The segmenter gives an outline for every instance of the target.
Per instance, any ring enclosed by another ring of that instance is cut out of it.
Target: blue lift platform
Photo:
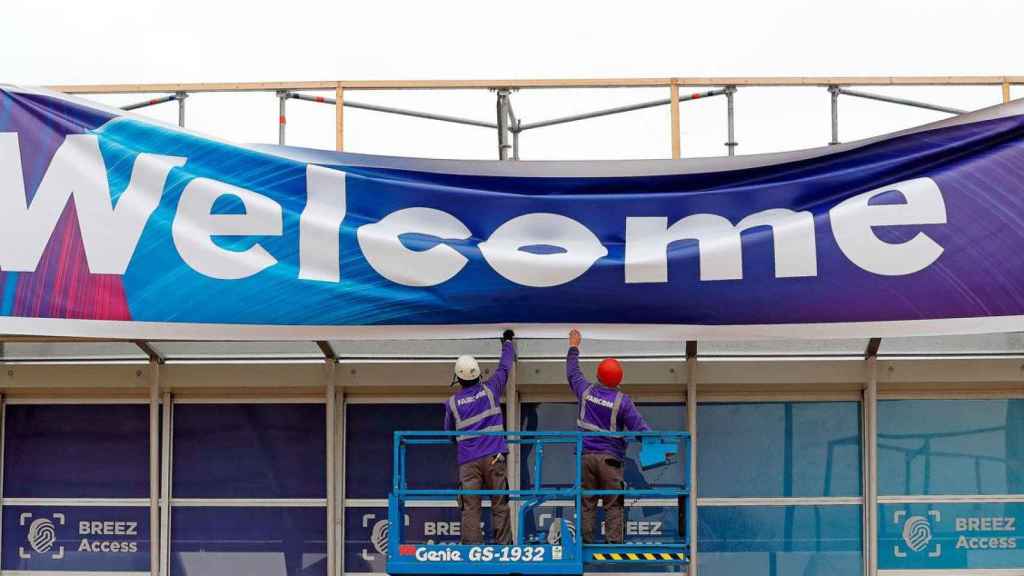
[[[398,431],[394,433],[393,478],[388,514],[392,532],[388,543],[387,572],[393,574],[580,574],[593,566],[615,564],[628,572],[628,565],[679,567],[688,564],[689,535],[685,516],[689,503],[690,436],[685,432],[465,432]],[[514,490],[414,489],[407,486],[406,451],[417,446],[451,445],[457,435],[505,436],[509,444],[531,447],[534,456],[532,486]],[[679,507],[679,533],[666,542],[610,544],[604,543],[583,544],[581,531],[573,530],[562,520],[554,529],[560,533],[525,534],[526,516],[539,506],[555,500],[574,502],[569,518],[573,526],[581,526],[582,497],[592,495],[621,495],[625,498],[673,499]],[[404,540],[402,519],[408,502],[416,501],[454,499],[461,495],[497,496],[504,495],[517,502],[518,531],[513,545],[482,544],[478,545],[413,543]],[[642,442],[639,464],[645,470],[678,462],[683,464],[683,478],[675,482],[659,483],[658,487],[615,490],[582,490],[582,457],[583,439],[588,436],[617,436]],[[575,478],[571,486],[545,485],[542,476],[544,449],[553,445],[574,446]]]

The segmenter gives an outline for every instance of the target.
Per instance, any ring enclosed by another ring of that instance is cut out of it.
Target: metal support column
[[[327,509],[326,514],[327,524],[326,528],[327,550],[327,574],[332,575],[337,574],[336,567],[338,560],[338,549],[336,545],[337,531],[335,478],[335,452],[336,398],[336,387],[335,378],[337,361],[332,357],[328,357],[325,362],[324,372],[325,384],[326,452]]]
[[[178,123],[179,127],[185,127],[185,100],[188,96],[188,94],[184,92],[177,92],[175,95],[177,99],[178,107]]]
[[[864,556],[865,564],[865,571],[868,576],[875,576],[877,572],[878,513],[877,474],[877,423],[878,377],[877,354],[881,339],[872,337],[865,355],[865,386],[863,396],[864,430],[864,456],[865,460],[864,487],[864,504],[863,517],[865,524]]]
[[[150,389],[149,414],[149,458],[150,514],[150,573],[154,575],[159,574],[160,566],[160,556],[159,552],[161,544],[160,515],[160,459],[161,455],[160,436],[160,369],[161,365],[157,358],[151,357],[149,363],[149,384]]]
[[[840,92],[839,87],[835,85],[831,85],[827,88],[831,96],[831,138],[830,145],[835,145],[839,144],[838,100]]]
[[[509,122],[510,117],[509,110],[509,101],[510,89],[497,89],[497,117],[498,139],[498,154],[499,160],[508,160],[511,147],[509,140],[510,127]]]
[[[288,91],[278,91],[277,96],[279,100],[279,126],[278,145],[285,145],[286,127],[286,103],[288,98],[290,97]]]
[[[171,483],[173,462],[172,453],[172,444],[171,440],[173,411],[172,396],[170,392],[164,392],[163,397],[163,413],[161,443],[161,459],[163,464],[161,472],[161,490],[162,512],[160,519],[160,543],[159,547],[160,569],[159,574],[166,576],[170,574]]]
[[[686,512],[690,538],[689,550],[690,562],[688,569],[687,576],[695,576],[698,572],[697,541],[697,515],[698,511],[697,502],[698,495],[697,478],[697,440],[698,436],[697,409],[697,340],[685,342],[687,386],[686,393],[687,431],[690,435],[690,470],[689,487],[690,493],[689,508]]]
[[[725,95],[727,99],[727,124],[728,138],[726,144],[728,151],[728,156],[735,156],[735,147],[739,144],[735,141],[734,96],[736,90],[736,86],[725,86]]]
[[[520,431],[521,420],[520,413],[520,395],[518,391],[518,367],[518,354],[509,375],[505,391],[506,399],[506,412],[507,416],[506,429],[511,432]],[[510,490],[519,490],[521,486],[520,480],[521,452],[519,442],[509,445],[509,451],[506,474]],[[514,542],[522,527],[518,525],[518,508],[520,503],[513,500],[510,504],[511,523]]]
[[[334,576],[341,576],[345,573],[344,560],[344,549],[345,535],[344,531],[345,495],[345,428],[346,422],[344,388],[336,388],[335,397],[335,405],[334,450],[335,458],[334,467],[335,471],[334,482],[336,487],[334,495],[335,521],[335,552],[336,556]]]

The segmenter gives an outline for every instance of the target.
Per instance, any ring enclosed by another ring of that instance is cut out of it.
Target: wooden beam
[[[670,125],[671,133],[672,159],[679,159],[681,155],[680,128],[679,91],[679,85],[674,81],[670,87],[670,100],[671,116]]]
[[[339,82],[335,89],[336,93],[335,97],[336,101],[336,122],[335,126],[336,146],[336,151],[343,151],[344,147],[344,88]]]
[[[1024,84],[1024,76],[844,76],[830,77],[819,76],[797,77],[701,77],[550,79],[439,80],[351,80],[212,83],[103,84],[87,85],[53,85],[46,88],[73,94],[143,93],[276,91],[281,90],[336,90],[340,88],[352,90],[396,90],[417,89],[564,88],[665,87],[674,84],[690,87],[731,85],[738,86],[877,86],[892,85],[915,86]]]
[[[1002,84],[1002,100],[1004,104],[1010,102],[1010,83],[1004,81]]]

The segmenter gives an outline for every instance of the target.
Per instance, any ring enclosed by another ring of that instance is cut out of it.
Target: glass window
[[[326,498],[326,425],[325,406],[321,404],[175,404],[173,418],[173,497],[179,498]]]
[[[175,576],[222,576],[226,574],[243,574],[247,576],[320,576],[326,574],[326,510],[322,508],[275,508],[271,507],[249,508],[187,508],[177,507],[172,510],[171,574]]]
[[[136,404],[41,405],[29,404],[8,404],[5,409],[4,437],[4,498],[149,498],[149,406]]]
[[[698,409],[699,442],[698,459],[698,488],[701,497],[790,497],[861,496],[861,422],[859,402],[781,402],[777,403],[727,403],[701,404]]]
[[[392,484],[393,440],[394,432],[415,430],[438,431],[443,430],[444,409],[441,402],[427,404],[351,404],[347,405],[346,428],[346,493],[348,498],[387,498]],[[407,454],[408,485],[414,488],[455,488],[457,484],[457,469],[456,450],[454,444],[442,446],[420,446],[410,449]]]
[[[700,573],[705,576],[732,576],[738,574],[770,574],[780,576],[858,576],[862,575],[862,522],[860,506],[800,506],[778,507],[750,506],[708,507],[699,508],[699,551]]]
[[[879,494],[886,495],[997,494],[1024,494],[1024,399],[958,399],[954,400],[900,400],[882,401],[878,404],[879,438]]]

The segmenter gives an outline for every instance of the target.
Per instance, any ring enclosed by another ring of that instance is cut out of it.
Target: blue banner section
[[[878,569],[904,570],[909,569],[935,570],[940,569],[993,569],[1018,568],[1024,564],[1024,529],[1020,524],[1024,519],[1024,502],[1003,503],[992,502],[988,503],[950,503],[884,504],[879,506],[879,544]]]
[[[147,572],[150,567],[149,507],[24,506],[6,504],[3,508],[3,530],[2,571]]]
[[[278,147],[240,147],[54,94],[8,89],[0,92],[0,267],[5,294],[0,324],[6,331],[164,337],[211,335],[230,336],[351,337],[396,326],[420,337],[471,336],[508,324],[538,337],[569,323],[604,327],[605,333],[643,338],[716,333],[800,335],[800,326],[832,325],[835,335],[998,331],[1012,328],[1024,312],[1024,104],[1012,103],[901,133],[840,146],[782,154],[688,161],[517,163],[434,161],[364,156]]]

